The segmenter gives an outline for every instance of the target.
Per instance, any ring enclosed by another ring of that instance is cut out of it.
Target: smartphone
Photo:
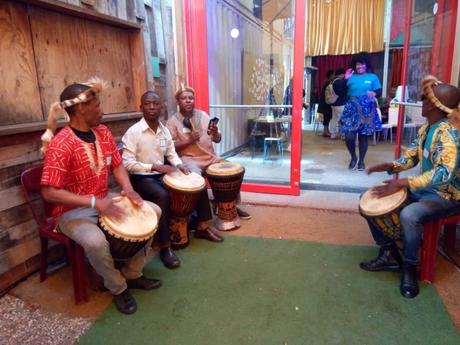
[[[211,119],[210,120],[208,126],[207,134],[209,135],[210,133],[210,128],[213,127],[217,126],[218,121],[219,123],[219,118],[215,117]]]

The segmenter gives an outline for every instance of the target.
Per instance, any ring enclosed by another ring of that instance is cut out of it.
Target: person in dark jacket
[[[331,139],[337,139],[339,132],[339,128],[338,124],[340,115],[343,111],[343,110],[348,98],[347,95],[347,82],[345,79],[345,68],[338,68],[335,72],[335,78],[332,82],[332,87],[334,92],[337,96],[337,100],[331,105],[332,111],[332,117],[329,126],[330,135]]]
[[[325,92],[326,88],[333,79],[334,75],[334,71],[332,70],[328,70],[326,75],[326,79],[323,84],[321,90],[318,108],[318,113],[321,113],[323,116],[323,136],[326,137],[330,137],[329,126],[330,121],[332,117],[332,110],[331,105],[327,104],[325,98]]]

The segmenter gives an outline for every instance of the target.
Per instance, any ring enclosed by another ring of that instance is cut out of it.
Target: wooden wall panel
[[[13,246],[5,250],[0,249],[0,275],[6,272],[10,269],[24,262],[32,257],[38,254],[40,250],[40,241],[38,237],[32,237],[18,242]]]
[[[21,3],[5,2],[1,1],[0,6],[0,72],[2,82],[0,84],[0,126],[44,120],[40,104],[40,99],[37,81],[35,64],[33,56],[33,52],[32,43],[27,16],[27,6]]]
[[[97,0],[95,7],[85,6],[78,0],[43,0],[44,8],[39,8],[25,1],[0,0],[0,75],[3,82],[0,86],[0,126],[15,128],[18,123],[42,123],[46,118],[50,104],[57,100],[64,86],[75,81],[82,82],[94,74],[109,81],[109,86],[101,99],[104,113],[137,112],[140,95],[146,90],[149,67],[144,63],[143,30],[115,26],[118,19],[127,19],[133,23],[137,23],[146,17],[143,0]],[[41,160],[39,154],[41,127],[30,127],[30,132],[24,133],[13,131],[0,136],[0,292],[27,275],[38,269],[39,240],[38,230],[24,196],[20,182],[20,172]],[[139,119],[134,117],[118,120],[114,115],[107,124],[118,141],[128,127]],[[50,260],[55,260],[63,254],[60,246],[52,246]],[[36,195],[32,206],[43,216],[42,203]],[[82,9],[81,16],[72,12],[69,4]],[[99,12],[114,18],[113,23],[104,16],[97,17]],[[110,188],[116,187],[111,177]],[[6,113],[7,106],[15,111]]]
[[[25,203],[26,201],[23,189],[21,185],[20,185],[9,188],[0,191],[0,212]]]
[[[22,144],[14,145],[6,147],[0,147],[0,169],[14,166],[41,159],[40,149],[41,147],[41,142],[38,141],[34,142],[27,142]]]
[[[115,27],[38,8],[31,8],[30,13],[31,28],[36,58],[37,69],[43,107],[45,114],[51,103],[58,100],[60,93],[65,86],[73,82],[84,82],[92,76],[97,76],[108,81],[108,87],[102,95],[101,102],[104,113],[114,113],[134,111],[135,107],[130,50],[130,31]]]

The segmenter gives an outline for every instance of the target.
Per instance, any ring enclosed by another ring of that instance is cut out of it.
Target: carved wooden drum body
[[[239,194],[245,171],[244,167],[240,163],[224,161],[209,166],[205,173],[213,192],[215,202],[217,202],[217,215],[216,226],[219,230],[226,231],[236,229],[240,227],[240,220],[237,213],[236,206],[237,199]]]
[[[399,216],[402,209],[410,203],[408,193],[406,189],[402,189],[395,193],[381,198],[378,198],[373,195],[370,188],[361,196],[359,207],[360,214],[382,231],[388,237],[396,240],[401,237],[401,229],[400,218]]]
[[[163,176],[163,183],[169,192],[171,203],[170,205],[172,214],[170,223],[171,239],[171,244],[173,248],[178,249],[186,247],[189,243],[188,228],[187,229],[188,219],[201,195],[206,186],[204,178],[198,174],[193,172],[187,175],[186,175],[179,171],[174,172]]]

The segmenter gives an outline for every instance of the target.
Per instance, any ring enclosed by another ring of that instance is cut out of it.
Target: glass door
[[[401,75],[401,90],[397,90],[395,97],[400,108],[398,123],[397,144],[395,150],[395,156],[399,156],[401,149],[401,145],[407,145],[415,138],[418,128],[425,123],[425,118],[421,114],[422,105],[421,98],[422,93],[421,82],[426,75],[432,74],[443,82],[449,83],[451,76],[455,36],[454,38],[457,13],[458,1],[406,0],[400,0],[392,2],[400,16],[399,23],[404,16],[404,25],[399,25],[401,32],[400,36],[404,41]]]
[[[184,0],[185,17],[187,37],[187,53],[188,77],[196,92],[196,105],[218,119],[223,141],[216,146],[217,153],[225,159],[242,163],[246,171],[242,189],[249,191],[298,195],[300,175],[301,120],[302,104],[305,19],[305,0],[284,0]]]

